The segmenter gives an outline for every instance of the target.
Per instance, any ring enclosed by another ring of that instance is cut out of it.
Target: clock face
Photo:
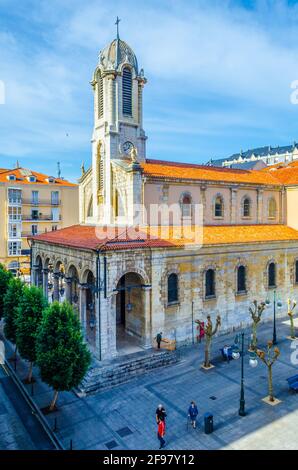
[[[122,148],[123,152],[127,155],[129,155],[134,146],[133,145],[130,141],[126,141],[122,146]]]

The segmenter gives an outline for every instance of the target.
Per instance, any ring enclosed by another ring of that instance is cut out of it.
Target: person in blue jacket
[[[198,414],[198,410],[196,405],[194,401],[191,401],[188,411],[188,416],[190,419],[192,425],[195,430],[196,427],[196,422]]]

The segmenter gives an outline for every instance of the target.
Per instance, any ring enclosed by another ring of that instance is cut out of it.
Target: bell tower
[[[139,162],[145,161],[146,155],[146,137],[143,127],[143,88],[146,83],[143,69],[139,70],[137,59],[132,49],[119,36],[119,19],[117,16],[117,34],[115,39],[100,52],[99,61],[94,73],[91,83],[94,94],[94,126],[92,140],[92,156],[93,212],[95,221],[109,224],[112,220],[111,211],[112,202],[111,193],[111,161],[129,160],[131,153],[136,154]]]

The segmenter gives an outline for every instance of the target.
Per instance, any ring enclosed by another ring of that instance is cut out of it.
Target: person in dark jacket
[[[188,410],[188,416],[190,419],[192,425],[195,430],[196,427],[196,421],[198,414],[198,410],[196,405],[194,401],[191,401],[191,403]]]
[[[162,404],[159,404],[156,410],[156,421],[158,424],[160,420],[165,421],[165,419],[167,415],[165,409]]]
[[[162,332],[158,333],[156,336],[157,348],[160,349],[162,340]]]

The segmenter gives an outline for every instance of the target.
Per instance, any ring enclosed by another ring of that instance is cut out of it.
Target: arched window
[[[98,81],[97,79],[98,85],[98,117],[101,118],[103,117],[104,106],[103,87],[103,81],[100,71],[98,74]]]
[[[178,302],[178,278],[177,274],[173,273],[168,276],[168,304]]]
[[[208,269],[205,274],[205,296],[206,298],[215,296],[215,271],[212,269]]]
[[[298,260],[296,260],[295,263],[295,283],[298,284]]]
[[[93,196],[91,196],[88,206],[87,213],[87,217],[92,217],[93,215]]]
[[[237,292],[239,293],[246,292],[246,270],[245,266],[239,266],[237,270]]]
[[[132,114],[132,75],[131,70],[127,67],[126,66],[123,70],[122,86],[123,104],[123,115],[131,116]]]
[[[243,200],[243,217],[250,217],[251,213],[251,201],[249,197],[245,197]]]
[[[217,197],[216,195],[214,206],[214,216],[217,217],[223,217],[223,209],[224,211],[223,204],[223,200],[222,196],[218,195]]]
[[[181,204],[182,216],[185,217],[191,217],[191,205],[192,201],[191,200],[191,196],[188,194],[184,194],[181,200]]]
[[[268,266],[268,287],[276,287],[276,265],[274,262],[270,262]]]
[[[275,197],[274,199],[273,197],[269,199],[268,206],[268,217],[271,218],[276,218],[276,212],[277,210]]]

